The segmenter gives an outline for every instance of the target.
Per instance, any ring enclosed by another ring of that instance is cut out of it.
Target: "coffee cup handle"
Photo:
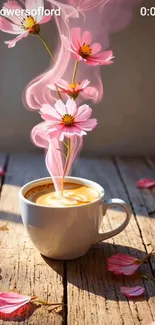
[[[124,201],[120,199],[112,198],[114,199],[110,199],[107,201],[101,201],[103,211],[103,215],[105,215],[108,208],[113,207],[111,206],[119,207],[125,210],[126,214],[126,217],[124,221],[120,226],[113,230],[106,233],[98,233],[96,237],[95,243],[97,243],[101,241],[105,240],[117,235],[118,234],[124,230],[127,226],[130,220],[131,216],[131,211],[129,205]]]

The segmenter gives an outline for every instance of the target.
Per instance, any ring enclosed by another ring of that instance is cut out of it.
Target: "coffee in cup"
[[[90,203],[100,198],[100,194],[97,190],[86,185],[82,185],[73,183],[65,183],[63,194],[61,192],[55,191],[54,185],[52,184],[45,184],[36,186],[31,189],[25,194],[25,198],[38,205],[53,207],[58,207],[77,206],[85,204]]]

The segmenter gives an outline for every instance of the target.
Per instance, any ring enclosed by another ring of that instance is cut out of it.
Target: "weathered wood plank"
[[[25,155],[12,155],[9,161],[8,170],[2,190],[0,204],[0,224],[7,224],[9,231],[5,232],[0,232],[1,247],[0,258],[1,262],[0,263],[0,291],[16,289],[20,293],[32,296],[37,296],[41,299],[53,303],[58,302],[62,302],[64,289],[63,286],[63,263],[61,262],[52,261],[47,264],[36,249],[33,246],[24,230],[19,214],[18,195],[20,187],[25,183],[36,178],[48,176],[44,163],[43,155],[33,155],[29,154]],[[53,324],[58,325],[62,324],[63,320],[61,315],[49,311],[47,307],[39,307],[32,313],[33,309],[27,310],[22,316],[17,312],[17,316],[13,316],[10,321],[10,325],[20,324],[25,325],[29,324],[34,325]],[[7,320],[0,319],[0,325],[6,324]]]
[[[150,250],[155,249],[155,242],[154,238],[155,234],[155,214],[150,213],[155,210],[155,189],[137,189],[136,183],[139,179],[146,178],[150,178],[155,177],[155,169],[153,170],[150,165],[146,160],[138,159],[129,159],[117,159],[118,168],[122,178],[125,184],[126,190],[128,194],[129,199],[132,204],[134,211],[135,211],[137,223],[140,230],[143,242],[146,250],[150,253]],[[153,257],[150,261],[152,265],[152,269],[155,269],[155,260]],[[155,272],[154,275],[155,277]]]
[[[124,182],[127,195],[132,205],[134,212],[136,216],[136,220],[141,236],[145,249],[148,253],[155,248],[154,236],[155,232],[155,219],[149,215],[149,210],[153,209],[154,203],[154,196],[153,191],[146,189],[137,189],[136,183],[139,179],[144,178],[149,178],[153,177],[154,172],[145,160],[139,159],[138,158],[134,159],[121,158],[116,160],[118,169],[123,182]],[[155,298],[151,297],[148,301],[151,307],[152,313],[155,320],[155,308],[154,306]],[[154,273],[155,265],[155,259],[153,256],[150,260],[151,269],[155,277],[155,271]],[[155,291],[154,294],[155,297]]]
[[[130,278],[113,277],[107,270],[106,262],[108,257],[112,254],[118,252],[129,253],[141,259],[144,254],[145,250],[137,222],[133,214],[130,224],[127,229],[119,235],[112,239],[108,240],[108,244],[104,243],[93,249],[85,256],[75,261],[67,262],[68,297],[68,325],[97,325],[113,325],[130,325],[137,324],[146,325],[154,319],[155,315],[155,302],[153,298],[155,292],[153,283],[145,282],[139,278],[134,280]],[[86,178],[99,182],[106,190],[106,197],[117,197],[129,201],[126,193],[113,162],[109,159],[93,160],[82,159],[77,163],[74,174],[77,176]],[[136,301],[129,301],[121,295],[119,287],[122,285],[134,285],[145,285],[146,295],[151,298],[147,301],[147,298]],[[104,222],[104,229],[115,228],[121,222],[124,214],[119,211],[114,210],[110,210],[107,215]],[[150,264],[145,264],[141,270],[146,273],[151,274]]]

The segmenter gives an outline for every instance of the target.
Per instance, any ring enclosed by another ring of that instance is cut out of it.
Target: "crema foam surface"
[[[98,191],[90,187],[84,185],[68,183],[65,184],[64,185],[64,189],[63,194],[62,196],[61,192],[56,192],[54,188],[53,184],[48,184],[37,186],[31,189],[25,194],[25,198],[37,204],[38,205],[58,207],[76,206],[81,205],[92,202],[101,197]]]

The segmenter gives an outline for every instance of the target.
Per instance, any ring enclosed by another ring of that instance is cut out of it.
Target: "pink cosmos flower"
[[[155,180],[151,179],[149,179],[145,178],[147,179],[142,179],[138,181],[137,181],[136,185],[137,183],[137,187],[142,188],[150,188],[154,186],[155,186]]]
[[[142,295],[144,292],[144,288],[140,286],[135,286],[137,287],[120,287],[120,289],[121,293],[127,297],[136,297]]]
[[[45,120],[44,125],[42,122],[42,126],[50,138],[56,138],[63,142],[65,136],[70,138],[76,135],[80,137],[87,134],[86,131],[90,131],[96,127],[97,123],[97,119],[89,119],[92,113],[92,109],[87,105],[82,105],[78,109],[76,103],[73,99],[69,98],[65,105],[62,100],[58,100],[55,105],[55,108],[48,104],[44,104],[41,109],[41,117]]]
[[[28,36],[30,32],[30,34],[39,34],[40,30],[40,24],[43,24],[48,22],[51,18],[51,16],[44,16],[42,15],[44,8],[44,0],[25,0],[25,8],[23,8],[15,1],[9,1],[4,4],[2,9],[6,12],[5,17],[0,16],[0,29],[1,31],[15,35],[19,35],[14,39],[9,41],[5,41],[9,48],[11,48],[15,46],[17,42]],[[16,16],[15,14],[13,15],[8,14],[8,10],[19,10],[21,11],[21,15]],[[33,9],[37,10],[36,11],[36,15],[30,15],[29,12]],[[23,9],[27,10],[28,13],[23,13]],[[42,9],[38,8],[42,7]]]
[[[11,292],[0,292],[0,313],[5,314],[10,314],[12,313],[21,307],[25,305],[31,301],[31,297],[23,295],[17,294],[19,293]]]
[[[147,325],[155,325],[155,321],[150,324]]]
[[[70,44],[70,41],[63,34],[62,36],[62,40],[65,47],[73,53],[73,57],[78,61],[82,60],[88,65],[94,66],[99,65],[108,65],[112,63],[113,54],[112,51],[108,51],[100,52],[101,50],[101,45],[102,44],[98,43],[91,44],[92,40],[91,33],[88,31],[84,31],[82,34],[81,28],[72,28],[71,33],[71,35],[72,39]]]
[[[135,273],[142,263],[142,261],[131,256],[123,254],[118,253],[118,254],[111,256],[108,260],[108,270],[112,272],[117,275],[123,274],[126,275],[131,275]]]
[[[56,84],[56,85],[60,92],[64,93],[73,98],[74,99],[76,99],[80,93],[84,98],[95,98],[98,96],[98,92],[96,88],[92,87],[88,87],[88,86],[90,83],[90,81],[88,80],[83,80],[82,82],[76,83],[70,83],[70,84],[66,81],[62,79]],[[52,90],[56,90],[56,89],[55,85],[48,85],[48,89],[49,88]]]

